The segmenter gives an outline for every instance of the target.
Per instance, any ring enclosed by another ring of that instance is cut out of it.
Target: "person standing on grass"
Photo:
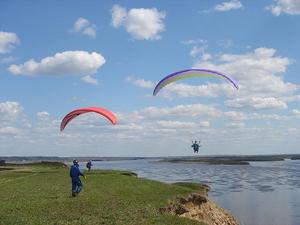
[[[88,169],[89,172],[91,170],[92,164],[91,160],[89,160],[86,165],[86,166]]]
[[[74,197],[78,195],[82,189],[82,183],[80,179],[80,176],[84,176],[82,177],[86,178],[84,174],[80,171],[78,162],[77,160],[73,160],[73,164],[70,169],[70,175],[72,182],[72,196]]]

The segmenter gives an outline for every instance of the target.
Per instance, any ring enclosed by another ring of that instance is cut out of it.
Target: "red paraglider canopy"
[[[114,125],[116,124],[117,120],[116,116],[111,112],[103,108],[97,107],[86,107],[88,108],[83,108],[77,109],[67,114],[63,119],[60,126],[60,131],[63,131],[64,129],[71,120],[82,114],[87,113],[94,112],[99,114],[105,117]]]

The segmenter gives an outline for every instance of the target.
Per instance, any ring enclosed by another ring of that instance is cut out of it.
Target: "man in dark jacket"
[[[200,140],[198,145],[197,141],[194,142],[191,143],[193,143],[191,147],[193,148],[194,152],[194,153],[198,153],[200,145]]]
[[[88,169],[89,172],[91,170],[92,164],[91,160],[89,160],[86,165],[86,166]]]
[[[85,178],[84,174],[80,171],[78,162],[77,160],[73,160],[73,164],[70,169],[70,175],[72,182],[72,196],[74,197],[79,194],[82,189],[82,183],[80,179],[80,176],[83,176]]]

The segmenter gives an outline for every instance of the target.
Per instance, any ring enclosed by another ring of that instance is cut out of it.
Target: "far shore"
[[[160,163],[200,163],[214,165],[250,165],[250,162],[268,162],[283,161],[287,159],[294,160],[300,159],[300,155],[249,155],[247,156],[207,156],[187,157],[178,158],[180,157],[173,157],[165,158],[156,162]]]

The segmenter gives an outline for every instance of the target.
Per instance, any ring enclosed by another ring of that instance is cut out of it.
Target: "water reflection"
[[[130,170],[137,173],[141,177],[157,180],[168,183],[177,182],[198,182],[210,185],[212,189],[209,196],[220,205],[225,208],[229,209],[240,222],[242,225],[300,225],[300,161],[260,162],[253,162],[249,165],[217,165],[173,163],[154,163],[149,160],[131,160],[129,161],[99,162],[94,162],[95,168],[108,169]]]

